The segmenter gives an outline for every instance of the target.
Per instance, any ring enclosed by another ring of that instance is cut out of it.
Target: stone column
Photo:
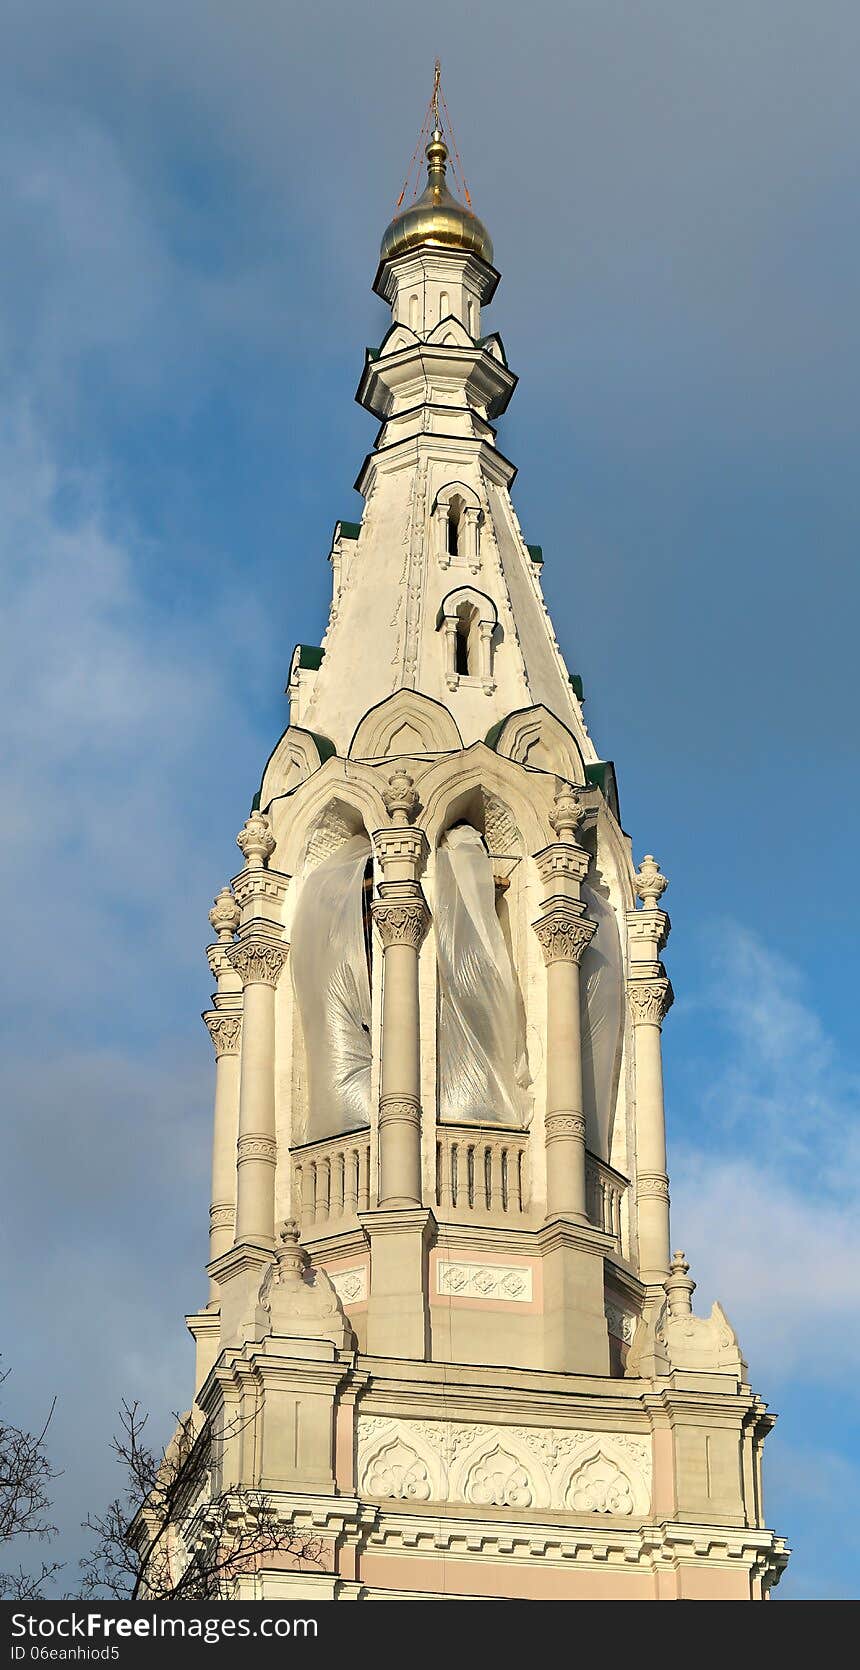
[[[228,952],[230,962],[242,982],[243,1014],[240,1068],[235,1244],[252,1241],[274,1248],[276,1223],[274,1218],[276,1147],[274,1067],[275,1055],[275,989],[288,955],[279,921],[268,912],[282,903],[288,878],[264,868],[275,846],[268,818],[254,811],[236,840],[246,857],[246,869],[233,885],[244,912],[239,940]]]
[[[393,827],[375,832],[372,840],[384,874],[372,911],[384,951],[381,1071],[378,1136],[379,1144],[379,1205],[384,1208],[418,1206],[422,1197],[421,1154],[420,1042],[418,967],[419,950],[428,926],[429,915],[418,880],[419,866],[427,845],[423,831],[408,827],[419,806],[412,779],[404,770],[392,774],[384,799]]]
[[[636,1083],[636,1186],[640,1279],[649,1286],[662,1286],[670,1271],[669,1186],[667,1171],[661,1035],[662,1022],[673,1000],[672,988],[659,957],[670,931],[669,918],[657,905],[668,883],[651,855],[646,856],[636,877],[636,890],[644,908],[627,913],[629,958],[628,1001],[634,1032],[634,1052]]]
[[[534,924],[547,967],[547,1092],[546,1115],[547,1216],[551,1218],[562,1214],[587,1224],[585,1166],[586,1128],[583,1104],[580,1008],[580,962],[597,926],[585,916],[579,889],[588,869],[589,857],[574,838],[585,811],[569,784],[561,785],[550,821],[560,839],[535,855],[542,882],[551,889],[542,901],[543,914]]]
[[[239,1051],[241,1035],[241,985],[228,957],[242,915],[232,891],[226,886],[219,893],[209,914],[209,920],[217,935],[217,942],[207,948],[207,957],[218,987],[213,999],[214,1008],[203,1014],[215,1050],[216,1072],[209,1230],[209,1263],[232,1247],[235,1224],[236,1186],[236,1151],[239,1085]],[[209,1309],[218,1308],[219,1285],[210,1274]]]

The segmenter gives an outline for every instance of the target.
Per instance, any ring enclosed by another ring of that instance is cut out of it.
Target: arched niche
[[[335,746],[329,739],[298,727],[289,726],[285,731],[273,750],[264,770],[259,796],[259,806],[265,810],[276,796],[288,793],[310,777],[335,753]]]
[[[426,338],[428,345],[454,346],[463,348],[474,349],[473,339],[458,318],[452,313],[448,312],[433,329]]]
[[[349,759],[375,759],[425,753],[445,753],[462,749],[463,741],[457,725],[449,711],[440,703],[416,691],[401,689],[370,710],[360,722],[353,736],[348,752]]]
[[[498,754],[530,768],[552,773],[580,786],[586,786],[586,774],[582,755],[574,736],[551,711],[541,704],[510,715],[489,733],[486,743]]]
[[[475,489],[458,479],[444,485],[437,493],[432,512],[433,536],[437,559],[442,567],[466,566],[476,574],[480,567],[480,526],[483,514],[480,500]]]

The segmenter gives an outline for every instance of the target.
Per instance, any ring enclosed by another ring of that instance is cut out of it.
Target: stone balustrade
[[[371,1183],[370,1149],[370,1131],[359,1131],[308,1144],[292,1149],[292,1190],[293,1214],[300,1222],[305,1235],[333,1232],[356,1220],[357,1213],[369,1210],[376,1204],[376,1192]]]
[[[470,1125],[437,1125],[436,1138],[436,1204],[441,1214],[484,1219],[518,1219],[527,1215],[529,1207],[528,1157],[528,1133],[520,1129],[483,1129]]]
[[[621,1230],[622,1201],[628,1187],[628,1179],[588,1151],[586,1157],[586,1197],[588,1220],[595,1227],[612,1236],[615,1240],[619,1251],[622,1251]]]

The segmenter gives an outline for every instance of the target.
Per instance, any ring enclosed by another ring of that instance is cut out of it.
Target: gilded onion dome
[[[449,190],[446,180],[448,149],[437,125],[426,148],[428,183],[422,195],[408,208],[394,217],[386,230],[381,243],[380,260],[385,262],[424,244],[472,253],[492,266],[493,246],[487,230],[472,210],[459,202]]]

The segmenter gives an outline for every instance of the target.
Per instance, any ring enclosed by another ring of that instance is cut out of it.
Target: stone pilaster
[[[566,783],[558,791],[551,822],[560,839],[534,856],[545,891],[541,915],[534,924],[547,970],[547,1102],[546,1107],[547,1217],[563,1214],[583,1224],[587,1223],[585,1174],[586,1130],[583,1102],[580,1003],[580,962],[597,926],[586,917],[580,891],[590,860],[575,839],[575,832],[585,813],[578,797]]]
[[[274,1247],[275,1170],[277,1155],[275,1120],[274,1062],[275,1044],[275,989],[287,957],[287,947],[262,938],[241,939],[228,955],[242,982],[244,997],[242,1049],[241,1053],[237,1155],[237,1195],[235,1243],[250,1240]]]
[[[236,1145],[238,1133],[239,1086],[239,1058],[242,1024],[242,1013],[208,1011],[203,1016],[215,1050],[216,1076],[210,1206],[209,1261],[217,1259],[233,1245],[236,1205]],[[218,1304],[218,1284],[210,1277],[210,1307]]]
[[[636,878],[637,893],[644,907],[627,913],[629,958],[628,1005],[634,1032],[634,1053],[636,1080],[636,1192],[640,1277],[646,1285],[662,1287],[670,1269],[669,1186],[667,1170],[661,1034],[662,1022],[673,1000],[672,988],[659,957],[670,931],[669,918],[657,905],[668,883],[650,854],[644,861]]]

